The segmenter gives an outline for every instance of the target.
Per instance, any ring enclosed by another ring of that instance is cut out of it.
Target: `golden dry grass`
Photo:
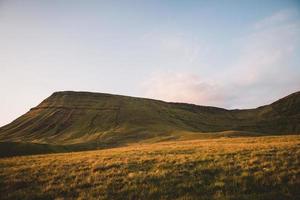
[[[0,159],[0,199],[300,199],[300,136],[275,136],[273,137],[227,138],[203,140],[178,141],[136,145],[121,148],[75,153],[54,154],[35,156],[29,156]]]

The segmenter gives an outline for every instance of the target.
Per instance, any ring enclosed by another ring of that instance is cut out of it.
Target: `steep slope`
[[[228,110],[220,108],[194,105],[181,103],[169,103],[161,101],[149,99],[99,93],[64,91],[66,92],[57,92],[53,94],[36,107],[6,126],[0,128],[0,141],[5,142],[20,142],[39,143],[55,145],[86,145],[91,148],[113,146],[155,138],[166,139],[178,138],[186,133],[193,133],[198,134],[202,133],[226,131],[230,130],[274,134],[287,134],[300,132],[300,92],[292,94],[269,105],[260,107],[255,109],[239,110]]]

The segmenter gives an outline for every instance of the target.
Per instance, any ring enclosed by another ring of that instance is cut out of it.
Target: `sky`
[[[182,102],[222,107],[230,109],[239,108],[251,108],[270,103],[289,94],[300,90],[300,0],[200,0],[196,1],[162,0],[128,0],[86,1],[68,0],[64,1],[52,0],[19,0],[0,0],[0,126],[7,124],[38,104],[54,92],[67,90],[100,92],[158,99],[167,101]]]

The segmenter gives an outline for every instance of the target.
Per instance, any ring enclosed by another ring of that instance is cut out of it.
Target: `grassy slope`
[[[43,199],[66,198],[97,199],[300,199],[300,136],[274,136],[272,137],[230,138],[224,138],[205,140],[175,141],[152,144],[135,145],[119,148],[78,153],[56,154],[49,155],[17,157],[0,159],[0,189],[1,199]]]
[[[83,143],[71,145],[61,145],[41,144],[37,143],[11,142],[0,142],[0,158],[3,157],[19,156],[24,155],[44,154],[51,153],[67,152],[80,151],[84,151],[99,148],[101,148],[95,144],[88,143],[88,144]],[[101,147],[105,149],[105,146]]]
[[[228,110],[220,108],[209,107],[187,104],[169,103],[155,100],[97,93],[77,92],[59,92],[53,94],[36,107],[32,109],[27,113],[4,127],[0,128],[0,148],[5,149],[9,142],[14,148],[15,155],[46,152],[53,152],[111,147],[120,146],[132,143],[151,140],[154,141],[188,138],[192,135],[195,137],[211,136],[202,133],[236,130],[250,133],[267,133],[271,134],[278,133],[283,134],[300,132],[300,93],[298,92],[272,104],[255,109],[243,110]],[[26,152],[26,146],[33,150],[36,146],[37,151],[31,150]]]
[[[0,142],[0,157],[6,157],[26,155],[45,154],[54,153],[73,152],[93,150],[100,149],[111,148],[123,146],[125,145],[117,142],[113,143],[97,143],[93,142],[61,145],[26,142]],[[168,135],[164,135],[158,136],[143,140],[139,142],[140,144],[144,143],[149,144],[165,141],[173,141],[175,140],[180,141],[184,140],[207,139],[213,139],[225,137],[231,138],[236,137],[250,137],[265,136],[269,134],[260,134],[252,132],[231,131],[215,132],[203,133],[183,131],[176,131]],[[135,142],[131,143],[127,143],[126,145],[134,144]]]

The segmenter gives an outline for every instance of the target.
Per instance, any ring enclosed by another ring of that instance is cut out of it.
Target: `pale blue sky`
[[[97,1],[57,1],[53,0],[31,1],[0,0],[0,126],[9,122],[27,111],[55,91],[68,90],[102,92],[153,98],[165,100],[234,108],[247,108],[269,103],[290,93],[300,90],[300,3],[296,0],[250,0],[182,1],[169,0],[153,1],[144,0],[130,1],[123,0]]]

